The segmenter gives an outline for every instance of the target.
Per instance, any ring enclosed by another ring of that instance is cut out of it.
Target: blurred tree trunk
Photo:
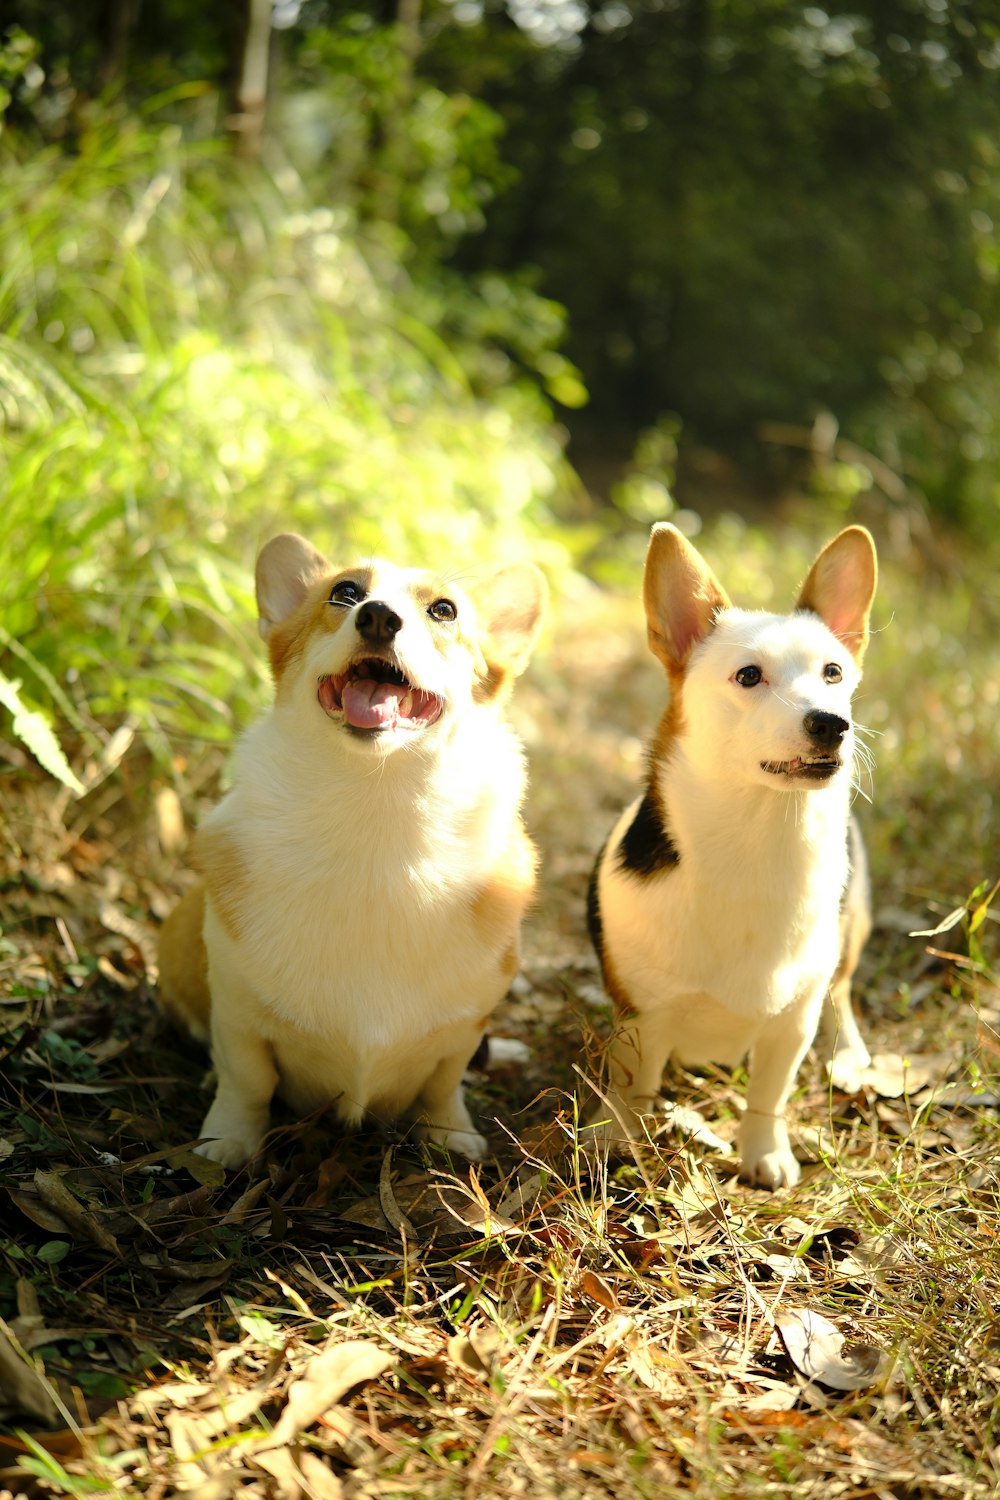
[[[135,24],[139,0],[106,0],[100,15],[101,57],[98,75],[98,87],[102,91],[121,79],[125,71],[132,32]]]
[[[422,44],[420,24],[422,0],[396,0],[395,23],[399,46],[400,64],[393,93],[388,99],[381,123],[380,139],[373,137],[379,159],[372,194],[374,216],[390,223],[398,223],[400,218],[400,196],[402,185],[410,175],[411,159],[407,118],[415,93],[416,66]]]
[[[234,69],[233,108],[227,123],[234,136],[238,154],[251,159],[259,153],[263,136],[268,90],[272,36],[272,0],[244,0],[243,22]]]

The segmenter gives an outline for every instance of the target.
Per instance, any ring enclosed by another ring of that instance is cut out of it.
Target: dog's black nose
[[[808,736],[820,749],[834,749],[839,746],[850,726],[848,721],[830,712],[812,710],[804,716],[803,725]]]
[[[383,645],[393,640],[403,625],[402,619],[385,602],[377,601],[366,601],[356,616],[356,629],[365,641],[371,644]]]

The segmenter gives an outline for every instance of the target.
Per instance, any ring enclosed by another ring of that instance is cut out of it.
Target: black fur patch
[[[586,907],[587,928],[592,944],[603,967],[603,927],[600,910],[598,890],[598,877],[606,846],[605,843],[598,854],[593,867],[588,885]]]
[[[619,869],[625,873],[647,878],[679,863],[679,855],[664,825],[660,810],[650,787],[646,792],[633,820],[622,838],[617,855]]]

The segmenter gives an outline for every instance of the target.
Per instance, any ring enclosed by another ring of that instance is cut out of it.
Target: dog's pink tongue
[[[424,727],[434,722],[442,711],[441,701],[432,693],[402,685],[370,679],[352,679],[344,685],[341,697],[341,704],[347,724],[360,729],[390,728],[401,722],[411,726]]]
[[[361,729],[374,729],[391,725],[398,717],[400,700],[407,690],[397,684],[369,679],[354,679],[345,685],[342,695],[343,710],[348,724]]]

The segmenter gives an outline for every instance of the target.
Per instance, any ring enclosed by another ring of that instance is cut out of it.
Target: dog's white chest
[[[217,828],[235,848],[241,873],[229,918],[210,892],[205,934],[215,1004],[237,995],[248,1008],[247,1021],[271,1044],[284,1092],[299,1111],[334,1103],[346,1119],[358,1120],[366,1107],[384,1106],[389,1117],[408,1106],[436,1058],[448,1051],[448,1029],[481,1022],[494,1006],[506,986],[501,964],[512,935],[491,937],[477,924],[474,898],[497,864],[513,826],[522,783],[519,757],[494,749],[498,784],[464,785],[455,766],[413,788],[403,781],[396,788],[357,777],[317,778],[313,784],[271,761],[266,781],[257,768],[205,823],[209,833]]]
[[[756,1027],[828,981],[836,965],[838,946],[838,907],[847,872],[846,840],[833,823],[832,836],[777,824],[775,828],[726,822],[723,835],[704,843],[655,876],[638,878],[623,870],[611,854],[601,874],[601,911],[607,949],[613,956],[614,970],[635,1008],[645,1012],[670,1010],[677,1051],[690,1060],[732,1062],[744,1054]],[[635,814],[637,804],[627,810],[608,843],[612,852]]]

